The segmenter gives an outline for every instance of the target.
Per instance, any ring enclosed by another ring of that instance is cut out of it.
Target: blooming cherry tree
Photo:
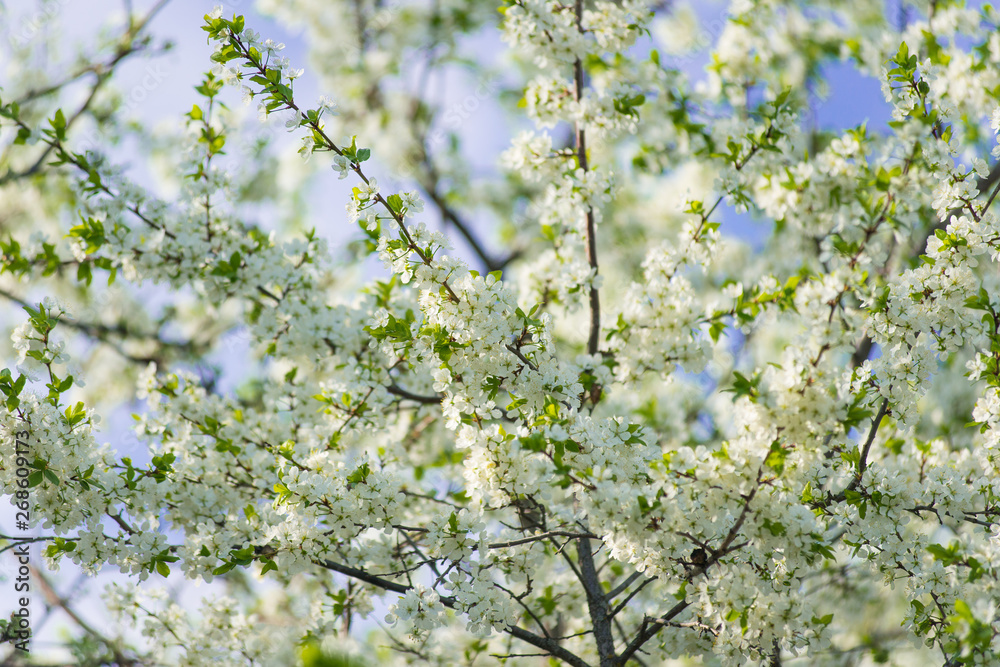
[[[40,541],[50,569],[68,561],[90,573],[110,565],[123,575],[105,594],[108,611],[157,640],[136,646],[92,629],[76,650],[121,664],[326,664],[337,651],[365,664],[489,664],[652,665],[688,658],[719,665],[996,665],[1000,657],[1000,223],[991,207],[1000,186],[1000,14],[954,1],[906,4],[897,18],[876,2],[734,2],[713,38],[707,81],[692,86],[680,65],[690,47],[691,8],[639,0],[507,0],[503,5],[292,0],[261,7],[306,30],[325,95],[312,105],[294,89],[303,74],[276,43],[220,8],[203,18],[214,54],[177,136],[149,140],[170,158],[178,186],[168,196],[140,186],[111,155],[117,137],[146,130],[126,127],[99,93],[121,59],[154,47],[145,17],[131,18],[103,68],[84,107],[51,109],[59,93],[11,80],[0,101],[3,154],[0,293],[11,307],[12,365],[0,372],[0,479],[13,504],[31,502],[37,535],[3,535],[5,550]],[[511,50],[506,87],[533,128],[516,132],[495,180],[474,180],[456,134],[442,143],[446,113],[426,92],[426,73],[464,64],[485,77],[488,66],[465,59],[459,37],[496,30]],[[279,116],[323,187],[349,196],[346,213],[326,210],[309,230],[290,215],[274,231],[254,222],[253,204],[297,211],[307,177],[274,187],[282,169],[301,169],[260,148],[256,166],[233,164],[225,153],[252,133],[223,101],[229,84],[266,120]],[[880,80],[891,123],[822,130],[810,119],[826,64],[839,61]],[[230,331],[242,331],[260,370],[239,392],[220,391],[207,359]],[[100,412],[139,398],[135,429],[148,459],[141,462],[95,436]],[[196,611],[182,608],[142,582],[178,573],[228,589]],[[724,213],[748,212],[765,221],[753,243],[728,232]],[[329,226],[357,230],[347,248],[330,248]],[[76,145],[87,121],[107,144]],[[151,284],[171,305],[156,309],[141,296]],[[416,52],[424,61],[415,79],[404,65]],[[665,42],[671,57],[651,48],[651,35]],[[497,221],[488,237],[474,217]]]

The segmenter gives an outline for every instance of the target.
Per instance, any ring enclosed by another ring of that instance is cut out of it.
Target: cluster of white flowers
[[[588,46],[584,34],[577,28],[577,18],[571,7],[562,4],[556,0],[519,0],[504,11],[504,40],[520,49],[526,49],[538,67],[543,69],[550,68],[564,69],[587,54]]]
[[[511,147],[501,155],[501,164],[508,170],[517,174],[527,181],[535,183],[548,183],[556,180],[565,170],[564,162],[568,156],[564,153],[553,153],[551,136],[546,133],[539,134],[528,131],[523,131],[513,139]]]
[[[668,374],[679,364],[689,372],[701,372],[710,357],[710,343],[702,330],[705,312],[690,281],[681,271],[684,266],[705,267],[719,235],[717,230],[699,228],[693,223],[685,223],[679,246],[664,244],[650,250],[643,265],[644,281],[631,285],[625,297],[621,315],[624,326],[610,341],[616,356],[616,376],[621,381],[626,381],[648,370]]]
[[[440,602],[440,597],[436,592],[421,585],[416,585],[408,590],[397,603],[393,604],[384,620],[388,623],[393,624],[400,620],[408,621],[411,629],[410,636],[415,639],[419,639],[445,623],[446,610]]]
[[[233,597],[209,598],[201,606],[201,617],[196,619],[175,602],[169,601],[167,591],[160,588],[140,589],[112,584],[106,588],[103,597],[108,608],[121,624],[138,629],[150,640],[151,658],[163,663],[175,662],[181,654],[187,665],[245,665],[249,661],[256,664],[287,664],[295,659],[295,644],[275,620],[259,613],[245,614],[241,604]]]

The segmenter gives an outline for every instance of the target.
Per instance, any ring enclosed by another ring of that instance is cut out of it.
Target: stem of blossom
[[[61,141],[56,138],[43,137],[39,139],[56,151],[57,157],[64,162],[72,164],[79,169],[89,175],[96,173],[91,166],[75,155],[67,150]],[[154,222],[150,218],[143,214],[138,204],[134,204],[123,207],[153,229],[159,230],[163,229],[166,236],[172,239],[176,238],[175,234]],[[101,181],[96,186],[101,192],[115,199],[118,195]],[[14,123],[20,128],[26,129],[30,132],[32,128],[19,118],[13,118]],[[0,185],[4,184],[0,179]]]
[[[123,321],[114,326],[99,323],[82,321],[61,316],[56,318],[59,324],[76,330],[93,339],[108,346],[123,358],[134,363],[146,365],[151,362],[157,363],[158,367],[163,367],[166,363],[165,351],[169,349],[181,354],[199,355],[203,353],[204,348],[201,343],[194,340],[183,340],[175,342],[165,341],[156,334],[144,334],[130,331],[128,325]],[[139,356],[131,354],[123,347],[126,340],[138,340],[144,343],[156,343],[157,351],[149,355]],[[0,296],[23,307],[30,306],[28,302],[5,290],[0,289]],[[120,341],[113,340],[120,336]]]
[[[53,536],[48,536],[25,538],[7,535],[0,533],[0,540],[4,540],[10,542],[5,546],[0,549],[0,553],[17,548],[19,545],[37,542],[48,541],[56,538]]]
[[[598,290],[591,281],[589,300],[591,319],[587,350],[590,355],[597,354],[600,340],[600,302]],[[597,279],[598,267],[594,211],[592,207],[588,205],[586,215],[586,249],[588,263],[593,273],[592,281]],[[586,139],[582,121],[578,118],[575,123],[575,144],[579,167],[585,174],[588,170],[588,164],[586,150]],[[574,62],[574,96],[577,103],[581,102],[584,86],[582,62],[578,57]],[[582,0],[576,0],[575,9],[577,29],[582,33],[582,18],[583,4]]]
[[[107,515],[113,520],[126,532],[131,535],[135,534],[135,530],[127,524],[119,513],[115,515],[109,514]]]
[[[261,286],[257,286],[256,288],[258,292],[267,297],[273,300],[276,304],[280,304],[282,299],[275,295],[266,288]]]
[[[8,182],[31,176],[37,173],[46,162],[52,152],[57,146],[53,143],[47,143],[46,147],[34,163],[26,170],[19,172],[8,171],[0,180],[0,185],[4,185]],[[106,81],[110,79],[110,72],[97,75],[97,80],[91,88],[89,94],[82,104],[67,120],[65,128],[67,132],[89,108],[97,94],[103,86]]]
[[[113,58],[107,62],[92,64],[58,84],[36,91],[30,91],[18,102],[21,104],[54,92],[88,73],[96,74],[96,80],[83,104],[67,120],[65,129],[68,130],[89,108],[101,88],[111,79],[116,67],[125,59],[143,49],[143,44],[136,44],[136,40],[141,32],[157,12],[165,5],[168,0],[159,0],[139,22],[131,24],[121,37],[119,46]],[[58,147],[53,143],[47,142],[47,146],[41,155],[33,165],[24,171],[18,172],[9,171],[0,178],[0,185],[33,175],[42,167],[53,149]]]

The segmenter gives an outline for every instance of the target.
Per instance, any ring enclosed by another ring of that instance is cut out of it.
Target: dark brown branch
[[[625,649],[620,655],[618,665],[625,665],[643,645],[657,634],[671,621],[687,608],[691,604],[685,600],[681,600],[663,615],[657,618],[645,618],[641,626],[639,632],[635,638]]]
[[[629,602],[640,592],[647,586],[658,579],[655,576],[644,581],[637,587],[620,603],[610,612],[612,618],[616,617],[621,611],[625,609]]]
[[[437,404],[441,402],[441,397],[437,396],[429,396],[414,394],[394,384],[386,387],[387,392],[394,395],[423,404]]]
[[[760,487],[763,472],[763,468],[759,468],[757,473],[755,487],[747,494],[742,496],[743,504],[740,514],[718,548],[710,550],[710,555],[704,564],[697,568],[689,570],[684,578],[687,582],[702,574],[728,554],[745,546],[746,542],[735,544],[734,543],[750,511],[750,506]],[[652,638],[690,604],[687,600],[682,600],[673,606],[666,614],[654,619],[645,618],[636,637],[623,652],[616,665],[624,665],[639,648]],[[616,614],[623,608],[624,602],[615,610]]]
[[[855,480],[849,488],[856,487],[867,467],[867,460],[873,443],[882,419],[886,415],[888,404],[888,399],[884,399],[881,403],[877,414],[872,422],[868,436],[861,453],[858,470]]]
[[[501,269],[520,254],[516,251],[505,258],[501,259],[494,258],[486,249],[481,242],[473,233],[470,225],[462,219],[441,193],[439,183],[440,179],[425,150],[422,150],[424,165],[427,171],[426,181],[422,182],[421,186],[427,196],[440,211],[443,221],[453,226],[463,237],[480,260],[486,271],[490,272]]]
[[[507,343],[506,348],[533,371],[537,371],[537,367],[522,354],[519,349]]]
[[[576,538],[598,539],[598,536],[590,533],[584,534],[567,531],[554,530],[535,535],[505,542],[492,543],[488,545],[490,549],[506,548],[541,540],[547,539],[556,536]]]
[[[621,584],[611,591],[606,596],[609,601],[626,590],[635,580],[643,576],[641,572],[636,572],[631,575]]]
[[[853,354],[852,355],[850,363],[852,369],[860,367],[869,357],[873,344],[872,340],[869,336],[865,335],[857,345]]]
[[[888,399],[883,399],[877,414],[873,420],[865,443],[860,456],[858,469],[851,481],[843,490],[835,494],[829,493],[826,497],[825,501],[819,501],[818,505],[822,506],[834,502],[840,502],[844,500],[848,491],[852,491],[856,489],[860,483],[864,472],[867,467],[867,459],[882,419],[886,414],[888,407]]]

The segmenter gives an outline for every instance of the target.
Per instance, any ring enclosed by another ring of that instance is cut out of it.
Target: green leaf
[[[714,343],[718,343],[720,337],[722,333],[726,328],[726,324],[720,320],[716,320],[710,325],[709,332],[711,338]]]
[[[57,138],[61,140],[65,138],[65,129],[67,125],[64,114],[61,108],[55,112],[54,118],[50,122],[52,127],[55,132]]]
[[[392,194],[385,198],[391,210],[396,213],[402,213],[404,208],[402,198],[397,194]]]
[[[733,401],[742,396],[748,396],[752,400],[756,398],[759,394],[758,386],[761,380],[760,374],[755,374],[750,378],[748,378],[738,371],[733,371],[734,379],[732,387],[721,391],[726,392],[730,392],[734,394]]]
[[[235,563],[227,562],[222,565],[214,569],[212,572],[213,575],[219,575],[227,573],[235,567]]]

